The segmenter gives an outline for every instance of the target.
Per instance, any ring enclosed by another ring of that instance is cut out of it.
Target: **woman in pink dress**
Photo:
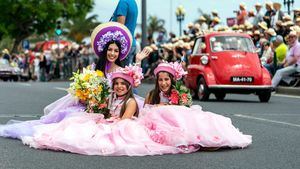
[[[109,77],[112,72],[121,67],[120,66],[119,62],[126,58],[131,48],[132,40],[132,36],[130,32],[127,27],[121,24],[115,22],[111,22],[107,23],[101,24],[95,28],[91,36],[92,47],[95,53],[98,56],[99,60],[95,68],[104,72],[105,77]],[[25,136],[32,136],[34,131],[33,126],[45,124],[57,123],[64,119],[69,117],[81,115],[86,113],[84,105],[80,103],[78,99],[69,94],[50,104],[44,108],[44,114],[39,120],[22,121],[10,120],[7,124],[3,125],[0,124],[0,136],[20,139]],[[150,51],[146,48],[141,52],[136,55],[137,61],[140,62],[141,60],[149,55]],[[138,96],[135,96],[139,106],[142,107],[144,103],[144,99]]]

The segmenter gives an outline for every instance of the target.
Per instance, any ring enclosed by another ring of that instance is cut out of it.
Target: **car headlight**
[[[208,56],[205,55],[200,58],[202,64],[204,65],[208,64],[209,61]]]

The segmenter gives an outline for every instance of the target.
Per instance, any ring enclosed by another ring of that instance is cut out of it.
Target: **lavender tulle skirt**
[[[44,108],[44,114],[40,119],[36,120],[23,121],[13,120],[8,121],[6,125],[0,125],[0,136],[5,137],[20,139],[25,136],[32,136],[34,132],[33,127],[39,125],[44,124],[57,123],[68,117],[79,115],[84,113],[84,106],[81,104],[74,98],[69,94],[52,103]]]
[[[23,137],[28,136],[32,136],[34,132],[33,127],[36,126],[44,124],[58,123],[64,119],[71,117],[78,116],[85,114],[85,108],[83,104],[82,104],[75,98],[69,94],[67,94],[67,95],[61,98],[50,104],[44,108],[44,114],[41,118],[37,120],[23,121],[14,120],[10,120],[4,125],[0,125],[0,136],[5,137],[20,139]],[[141,97],[137,95],[135,95],[139,108],[140,109],[142,109],[144,102],[144,98]]]

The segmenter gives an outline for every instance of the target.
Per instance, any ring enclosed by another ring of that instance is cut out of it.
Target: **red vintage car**
[[[208,100],[211,93],[213,93],[217,100],[223,100],[227,93],[254,94],[258,95],[260,102],[268,102],[271,96],[271,78],[269,72],[263,67],[257,54],[253,43],[249,35],[240,33],[216,32],[217,33],[212,33],[201,36],[196,39],[192,54],[189,60],[188,73],[184,80],[187,87],[190,88],[195,97],[199,98],[200,101],[204,101]]]

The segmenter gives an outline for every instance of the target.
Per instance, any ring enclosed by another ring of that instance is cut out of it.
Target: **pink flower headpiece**
[[[157,76],[158,73],[162,71],[168,72],[169,73],[173,75],[175,80],[180,80],[183,76],[187,74],[186,70],[185,72],[184,70],[181,64],[182,63],[176,62],[169,62],[171,63],[165,62],[161,62],[163,63],[160,63],[154,71],[155,75]]]
[[[116,78],[121,78],[127,81],[134,87],[138,87],[141,83],[141,81],[144,77],[143,78],[142,68],[138,66],[134,66],[130,65],[124,68],[120,68],[116,70],[116,71],[112,73],[111,78],[110,76],[111,81]]]

